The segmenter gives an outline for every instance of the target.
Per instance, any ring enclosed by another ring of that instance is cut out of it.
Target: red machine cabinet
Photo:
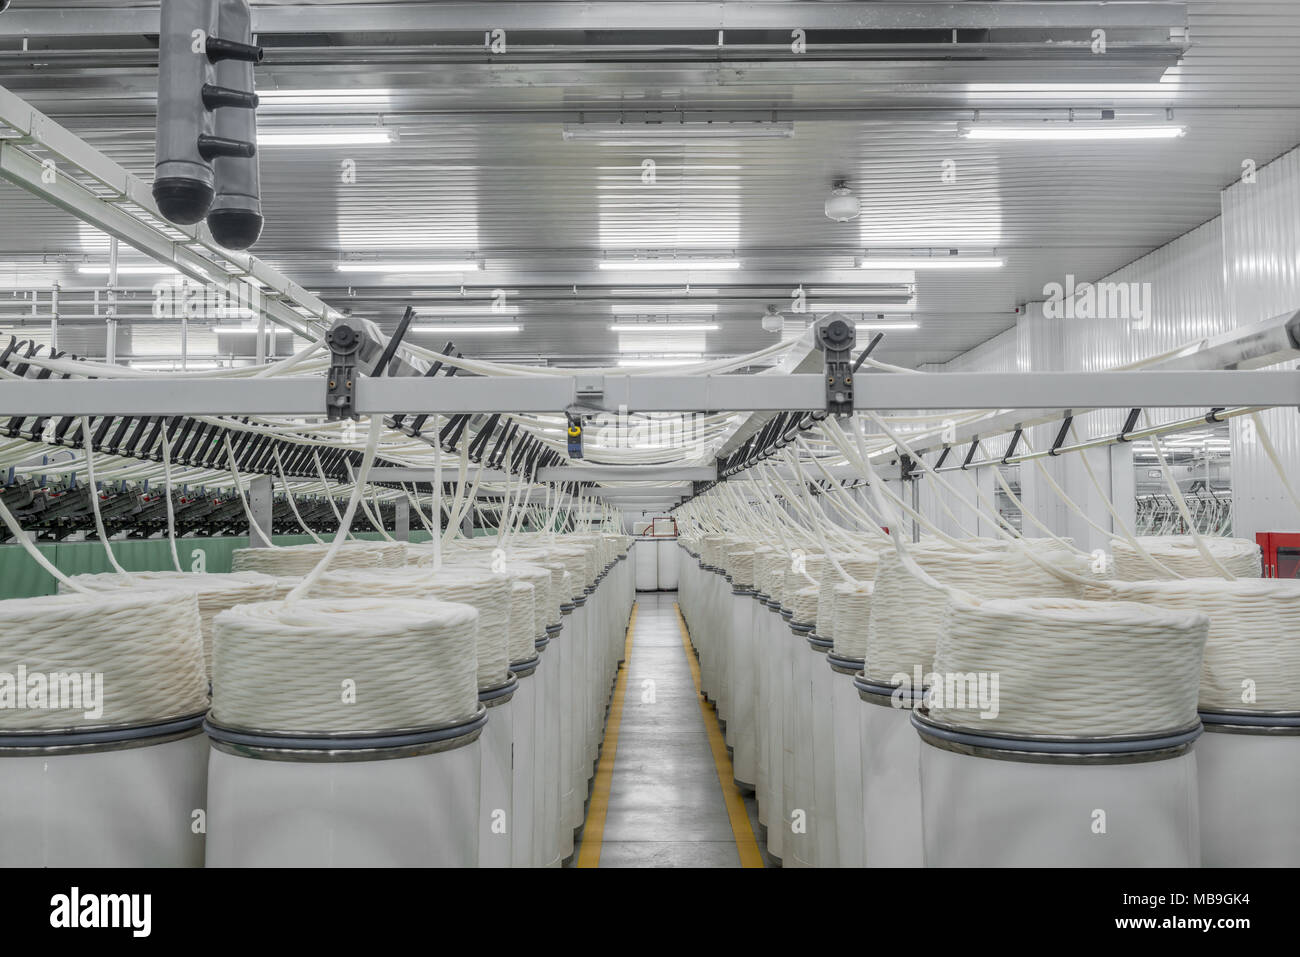
[[[1261,549],[1263,566],[1263,578],[1300,578],[1300,532],[1262,532],[1256,534],[1256,540]]]

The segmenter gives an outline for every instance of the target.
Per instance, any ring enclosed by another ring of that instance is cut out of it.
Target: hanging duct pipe
[[[255,123],[256,94],[252,91],[252,65],[262,59],[262,49],[251,44],[251,19],[246,0],[168,0],[161,9],[156,173],[152,193],[165,219],[180,225],[193,225],[206,217],[220,195],[213,233],[218,242],[251,244],[262,224],[256,201],[257,189]],[[231,36],[222,36],[222,28],[236,32]]]

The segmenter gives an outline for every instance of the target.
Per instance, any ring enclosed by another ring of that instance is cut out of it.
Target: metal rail
[[[609,413],[820,410],[825,404],[825,386],[820,375],[800,374],[785,376],[714,375],[710,376],[555,376],[358,378],[355,406],[356,414],[558,413],[578,400]],[[862,375],[857,380],[853,406],[859,410],[1059,410],[1075,410],[1113,408],[1300,406],[1300,371],[1167,370],[1166,371],[894,374]],[[325,412],[325,381],[318,377],[234,379],[160,376],[148,378],[0,381],[0,415],[177,415],[182,414],[319,416]],[[986,426],[971,426],[987,436],[1000,430]],[[597,398],[591,391],[593,379],[603,388]]]

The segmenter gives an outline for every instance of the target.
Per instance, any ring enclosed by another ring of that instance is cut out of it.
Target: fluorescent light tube
[[[369,102],[388,103],[393,92],[389,89],[348,88],[343,89],[271,90],[258,90],[258,95],[265,105],[310,105],[349,104]]]
[[[909,312],[915,310],[915,300],[900,302],[814,302],[808,303],[808,309],[806,314],[823,314],[833,312],[874,312],[878,313],[899,312]]]
[[[1007,125],[976,123],[959,126],[959,136],[974,140],[1037,141],[1063,140],[1070,141],[1144,140],[1172,139],[1183,136],[1187,130],[1184,126],[1168,124],[1154,125],[1127,125],[1111,121],[1094,123],[1055,121],[1046,121],[1032,124]]]
[[[636,303],[618,303],[611,305],[611,311],[615,316],[632,315],[716,314],[719,306],[715,303],[660,303],[638,302]]]
[[[695,364],[705,361],[703,355],[678,356],[655,358],[630,358],[618,360],[618,367],[648,367],[686,365]]]
[[[219,324],[213,326],[211,332],[221,335],[230,334],[237,334],[255,335],[259,332],[255,325],[250,326],[240,325],[225,325]],[[292,334],[292,330],[268,325],[265,331],[280,336],[286,336]]]
[[[283,128],[259,130],[257,144],[265,147],[288,146],[351,146],[392,144],[398,139],[396,130],[381,128],[347,129],[315,128]]]
[[[603,270],[658,271],[722,270],[739,269],[741,264],[737,259],[698,259],[649,259],[603,260],[598,263],[598,267]]]
[[[945,257],[910,257],[883,259],[865,258],[861,261],[861,268],[868,269],[984,269],[1001,268],[1006,262],[1000,258],[947,256]]]
[[[482,269],[482,263],[476,260],[447,261],[432,260],[405,262],[353,260],[341,260],[334,265],[337,272],[349,272],[397,274],[440,273],[456,273],[468,271],[478,271]]]
[[[178,269],[160,264],[146,265],[127,265],[119,264],[117,270],[118,276],[129,275],[178,275]],[[81,265],[77,267],[79,273],[89,275],[110,275],[110,267],[106,265]]]
[[[519,307],[515,305],[498,306],[490,302],[459,303],[451,300],[451,302],[421,305],[416,307],[416,317],[430,316],[469,317],[518,316]]]
[[[869,323],[855,323],[855,330],[860,331],[897,330],[914,330],[919,328],[919,323],[913,322],[879,322]]]
[[[565,142],[588,142],[600,145],[656,145],[714,140],[749,139],[788,139],[794,136],[794,124],[790,122],[761,122],[716,121],[712,122],[673,123],[579,124],[565,124],[562,135]]]
[[[418,333],[458,333],[465,334],[510,333],[522,331],[522,326],[518,324],[474,324],[440,323],[426,324],[411,324],[408,331]]]
[[[721,327],[716,323],[657,322],[642,322],[640,323],[615,323],[608,326],[609,331],[627,333],[663,333],[667,334],[685,332],[709,332],[716,331]]]
[[[221,362],[200,360],[187,360],[185,369],[181,368],[182,359],[178,358],[169,362],[146,361],[142,362],[128,361],[129,368],[151,371],[203,371],[223,368]]]

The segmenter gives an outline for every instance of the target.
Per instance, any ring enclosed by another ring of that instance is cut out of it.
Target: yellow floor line
[[[726,807],[742,867],[762,869],[765,865],[743,799],[734,782],[734,771],[718,722],[714,706],[703,698],[699,665],[690,643],[688,631],[679,606],[674,604],[683,644],[700,704]]]
[[[625,636],[624,664],[618,673],[604,737],[600,759],[598,764],[576,864],[578,868],[599,868],[602,843],[614,768],[637,613],[637,606],[634,602]]]

